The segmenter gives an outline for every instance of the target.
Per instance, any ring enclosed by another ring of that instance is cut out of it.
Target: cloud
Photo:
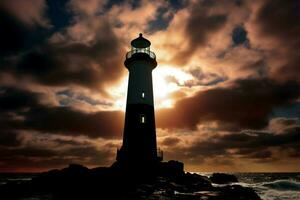
[[[16,132],[11,131],[5,132],[7,131],[2,131],[0,135],[0,146],[4,146],[11,147],[20,145],[21,141],[18,138],[18,136]]]
[[[281,134],[285,132],[287,128],[292,129],[298,126],[299,124],[299,119],[297,118],[291,118],[279,117],[277,118],[273,118],[269,121],[268,130],[276,134]]]
[[[122,66],[122,57],[113,55],[122,55],[122,49],[118,40],[112,31],[109,24],[103,20],[94,31],[97,32],[96,36],[88,43],[80,41],[73,42],[69,41],[62,41],[58,43],[46,43],[23,54],[16,60],[14,59],[6,59],[6,64],[2,67],[4,68],[3,72],[9,73],[21,78],[26,77],[38,83],[51,86],[56,86],[77,85],[91,89],[104,91],[103,86],[104,83],[117,81],[125,71]],[[82,26],[79,30],[86,27]],[[94,19],[92,23],[96,22]],[[69,30],[72,32],[75,30]]]
[[[24,90],[14,88],[2,87],[0,89],[0,108],[1,112],[9,111],[13,111],[25,109],[31,107],[38,105],[38,99],[41,94]]]
[[[109,138],[118,138],[121,136],[123,127],[123,113],[119,111],[102,111],[94,113],[87,113],[76,111],[66,107],[62,107],[52,108],[40,107],[42,108],[34,108],[27,113],[24,122],[24,128],[28,129],[37,130],[44,132],[50,132],[58,134],[71,135],[85,135],[89,137],[96,138],[100,137]],[[114,126],[110,126],[113,122]]]
[[[124,55],[125,53],[120,40],[116,35],[113,29],[112,25],[107,16],[101,15],[83,15],[82,13],[87,11],[82,7],[80,3],[73,1],[63,9],[72,8],[69,12],[74,12],[71,22],[62,29],[47,29],[38,27],[33,29],[32,27],[22,21],[23,18],[17,17],[11,12],[9,8],[19,9],[25,7],[29,9],[37,9],[42,1],[45,7],[47,7],[44,1],[34,0],[19,4],[15,1],[6,1],[0,5],[1,26],[6,28],[1,29],[1,35],[0,39],[1,43],[0,52],[1,74],[8,74],[14,77],[24,79],[28,82],[32,82],[48,86],[69,86],[76,85],[87,89],[100,91],[105,93],[104,84],[116,82],[123,76],[125,70],[123,67],[123,57],[118,55]],[[27,12],[26,16],[30,16]],[[35,23],[33,19],[32,23]]]
[[[15,130],[29,130],[66,135],[85,135],[89,137],[96,138],[100,137],[109,138],[119,137],[122,133],[124,114],[120,111],[103,111],[88,113],[82,111],[74,110],[69,107],[61,107],[45,105],[40,102],[40,98],[42,94],[30,92],[23,90],[11,88],[2,88],[0,96],[1,107],[0,108],[2,112],[0,119],[0,126],[2,130],[14,131]],[[110,126],[113,122],[114,126]]]
[[[218,84],[218,83],[226,81],[227,77],[219,75],[215,73],[211,72],[204,73],[201,67],[197,67],[187,70],[194,78],[194,79],[186,81],[185,80],[184,86],[190,87],[202,85],[202,86],[206,86]]]
[[[181,65],[186,63],[190,57],[198,47],[202,47],[208,43],[209,39],[213,37],[214,33],[218,32],[225,24],[227,19],[226,13],[221,12],[213,12],[213,8],[214,4],[211,0],[208,4],[208,1],[202,1],[191,5],[189,9],[189,15],[187,19],[185,27],[184,27],[186,39],[188,42],[188,48],[182,52],[179,52],[175,57],[176,61],[175,62]]]
[[[35,25],[41,26],[44,27],[49,27],[50,23],[46,16],[45,17],[45,12],[47,8],[47,5],[45,0],[28,0],[24,1],[16,0],[2,0],[0,4],[0,9],[4,9],[6,10],[26,25],[31,27]]]
[[[102,11],[103,11],[104,4],[105,5],[106,5],[108,1],[106,0],[89,0],[82,2],[84,1],[76,0],[71,0],[68,6],[75,12],[80,15],[94,15]]]
[[[262,49],[265,53],[270,69],[271,77],[284,81],[293,79],[299,81],[299,76],[295,75],[299,73],[299,58],[300,40],[298,36],[300,33],[300,16],[298,11],[300,6],[298,1],[292,1],[286,2],[278,0],[273,1],[267,0],[262,3],[256,4],[253,9],[252,19],[247,22],[246,25],[251,43],[257,48]]]
[[[170,137],[166,137],[162,142],[162,145],[167,146],[174,146],[176,145],[181,141],[180,138],[171,136]]]
[[[180,137],[180,143],[173,145],[163,146],[164,154],[167,159],[178,159],[184,161],[189,168],[194,167],[209,170],[209,171],[220,170],[233,171],[231,170],[245,171],[250,170],[254,171],[258,169],[258,165],[262,166],[261,170],[265,171],[277,169],[278,162],[286,162],[285,170],[290,168],[291,159],[295,159],[295,164],[299,158],[299,153],[298,155],[300,140],[299,127],[299,119],[292,127],[288,125],[282,128],[282,133],[278,134],[268,129],[260,130],[244,130],[232,132],[233,131],[222,131],[207,125],[205,129],[199,128],[195,131],[184,134],[173,133],[173,131],[169,131],[170,138],[176,138]],[[250,168],[246,167],[251,164]],[[256,165],[256,169],[252,167]]]
[[[261,128],[267,125],[269,116],[274,108],[285,105],[297,100],[299,96],[299,85],[294,82],[289,82],[282,84],[280,84],[268,79],[249,79],[247,80],[237,80],[232,86],[220,88],[216,88],[200,91],[193,96],[177,101],[172,109],[163,109],[158,112],[157,117],[158,127],[171,128],[186,128],[195,129],[198,123],[209,121],[215,121],[219,122],[229,129],[257,128]]]
[[[215,85],[221,82],[222,82],[226,81],[227,77],[219,75],[215,73],[209,72],[203,72],[202,68],[200,67],[196,67],[186,70],[186,72],[187,74],[192,76],[191,77],[193,78],[185,81],[181,81],[181,83],[178,79],[177,80],[178,76],[177,77],[173,75],[169,75],[165,77],[165,80],[170,83],[174,83],[179,86],[182,87],[187,87],[191,88],[197,86],[206,86]]]
[[[1,160],[0,167],[1,171],[10,171],[14,170],[21,171],[42,171],[46,170],[50,168],[61,167],[65,167],[69,163],[75,162],[91,167],[102,165],[107,165],[111,164],[115,148],[110,148],[103,146],[99,148],[91,143],[81,143],[73,141],[72,143],[69,142],[68,144],[62,143],[63,139],[59,142],[51,137],[48,136],[47,143],[43,143],[43,146],[37,146],[38,142],[33,142],[26,144],[24,143],[21,145],[8,148],[5,146],[0,146],[0,156]],[[60,148],[51,148],[50,144],[55,144]],[[63,145],[67,148],[62,148]],[[33,140],[37,140],[36,138]]]
[[[294,145],[300,143],[299,125],[292,129],[286,129],[284,134],[279,135],[268,132],[258,131],[260,132],[250,131],[246,131],[221,135],[213,135],[210,137],[196,142],[188,148],[191,157],[196,156],[195,154],[199,154],[203,156],[231,155],[240,156],[250,158],[259,159],[263,159],[272,156],[271,148],[275,147],[280,149],[284,152],[284,148],[291,149],[296,152],[298,149]]]
[[[216,3],[217,2],[211,1],[204,1],[202,2],[192,6],[191,11],[190,16],[189,16],[186,28],[186,34],[189,38],[188,37],[189,43],[191,48],[205,45],[210,36],[209,35],[219,30],[224,26],[227,19],[227,14],[223,13],[214,12],[212,9]]]
[[[23,24],[12,16],[7,13],[7,11],[1,9],[1,5],[0,8],[0,26],[4,28],[2,28],[0,30],[1,37],[0,38],[1,45],[0,48],[0,63],[2,59],[2,56],[10,55],[19,51],[25,48],[26,40],[28,38],[29,32],[28,28]],[[0,70],[2,67],[4,66],[0,66]]]
[[[249,11],[247,4],[239,3],[236,1],[220,1],[210,0],[208,1],[191,1],[186,9],[187,15],[181,20],[180,25],[184,31],[181,37],[183,41],[179,49],[173,51],[177,51],[172,61],[177,64],[175,65],[184,66],[191,63],[198,57],[202,60],[208,60],[229,49],[232,44],[232,38],[231,36],[234,29],[238,26],[242,27],[243,22],[247,17]]]

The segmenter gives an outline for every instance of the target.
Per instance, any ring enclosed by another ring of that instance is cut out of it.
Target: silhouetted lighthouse
[[[117,162],[123,166],[135,167],[146,166],[151,166],[162,159],[162,155],[157,155],[156,133],[155,126],[155,119],[153,95],[152,76],[152,70],[157,66],[156,57],[154,53],[150,51],[150,41],[146,39],[140,33],[138,37],[131,42],[131,50],[126,55],[126,59],[124,63],[129,72],[129,76],[125,122],[123,136],[123,144],[121,148],[117,153]]]

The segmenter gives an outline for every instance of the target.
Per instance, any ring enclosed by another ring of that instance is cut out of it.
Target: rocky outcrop
[[[239,181],[238,180],[236,176],[230,174],[218,173],[213,173],[212,176],[211,175],[209,179],[210,179],[212,183],[221,184],[235,183]]]
[[[130,200],[141,199],[154,200],[158,199],[175,200],[192,200],[196,199],[219,200],[235,199],[252,200],[260,200],[259,196],[251,189],[236,185],[217,187],[213,187],[209,178],[195,173],[185,173],[183,170],[183,164],[176,161],[170,161],[168,162],[160,163],[155,174],[151,173],[147,175],[147,170],[144,174],[131,172],[120,171],[113,167],[105,167],[90,169],[80,165],[72,165],[61,170],[52,170],[41,174],[31,181],[20,184],[8,184],[0,187],[0,193],[3,199],[22,199],[27,197],[53,200],[68,199],[85,199],[83,200],[98,199],[104,200],[113,199]]]

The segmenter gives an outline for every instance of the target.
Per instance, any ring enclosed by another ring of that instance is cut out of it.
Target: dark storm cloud
[[[300,144],[300,126],[298,125],[297,127],[286,129],[284,133],[280,134],[275,134],[271,132],[256,131],[247,131],[225,134],[227,135],[212,135],[211,137],[207,138],[195,143],[186,149],[190,157],[202,155],[203,156],[234,155],[243,158],[258,159],[262,160],[273,157],[272,151],[269,149],[273,148],[277,148],[284,152],[289,152],[291,157],[291,152],[297,152],[298,149],[294,147]]]
[[[66,151],[62,152],[62,155],[65,156],[76,156],[79,158],[93,158],[95,163],[100,162],[104,162],[109,159],[112,155],[111,154],[116,152],[110,152],[110,148],[109,150],[98,150],[93,146],[80,146],[78,147],[74,147]]]
[[[0,62],[7,56],[17,55],[22,52],[26,51],[39,44],[44,42],[51,33],[51,29],[43,26],[39,26],[27,25],[30,23],[37,23],[37,18],[43,13],[40,11],[42,4],[36,6],[36,9],[30,7],[27,15],[21,14],[18,17],[18,11],[20,8],[20,12],[24,12],[22,6],[33,6],[32,1],[27,4],[25,0],[22,5],[18,5],[19,2],[15,1],[8,1],[4,0],[6,1],[0,2],[0,28]],[[29,22],[25,24],[24,20],[27,22]],[[42,16],[41,18],[38,20],[42,20]],[[0,70],[1,68],[4,66],[0,66]]]
[[[270,36],[274,36],[282,40],[286,41],[290,45],[298,45],[299,40],[300,24],[300,15],[299,11],[300,7],[300,1],[293,1],[271,0],[267,0],[260,9],[257,14],[256,21],[260,26],[261,31],[266,34]]]
[[[15,88],[7,87],[0,87],[0,110],[1,112],[10,111],[15,111],[28,108],[34,106],[38,105],[38,99],[41,94],[24,90]]]
[[[107,33],[105,38],[97,38],[93,44],[75,43],[67,44],[69,43],[57,44],[47,44],[33,50],[23,55],[15,66],[12,66],[6,70],[12,73],[19,77],[27,76],[31,77],[38,82],[47,85],[69,85],[73,84],[96,89],[101,87],[101,84],[107,81],[112,81],[117,79],[122,75],[121,60],[120,56],[112,56],[115,55],[119,55],[121,48],[117,39],[111,31],[108,24],[103,27]]]
[[[41,158],[45,157],[49,157],[57,155],[54,150],[50,150],[45,148],[29,147],[23,147],[19,148],[2,148],[0,152],[1,152],[0,155],[2,161],[9,160],[11,156],[20,157],[37,157]]]
[[[272,152],[268,150],[264,150],[256,152],[250,154],[247,156],[245,157],[249,158],[260,159],[264,159],[271,158],[272,156]]]
[[[170,136],[170,137],[165,138],[162,142],[163,145],[168,146],[174,146],[178,144],[181,140],[179,138]]]
[[[125,71],[122,66],[123,58],[115,55],[120,55],[124,54],[122,47],[119,40],[115,35],[110,24],[106,18],[102,16],[95,17],[93,16],[77,18],[75,19],[76,15],[73,15],[74,19],[72,24],[64,23],[70,27],[54,27],[50,28],[29,26],[23,21],[10,13],[8,8],[0,5],[0,36],[0,65],[1,73],[8,73],[17,78],[29,77],[36,82],[45,85],[56,86],[79,85],[90,89],[101,90],[104,83],[118,80]],[[83,30],[76,29],[76,31],[84,31],[96,34],[91,42],[76,41],[68,34],[73,34],[71,29],[66,29],[79,24],[87,24],[81,28]],[[56,3],[51,3],[49,10],[52,12]],[[10,6],[18,8],[14,1]],[[53,19],[55,26],[57,19]],[[56,30],[61,30],[61,32],[53,32]]]
[[[223,132],[213,131],[208,134],[199,133],[202,136],[191,136],[192,140],[188,145],[181,144],[174,146],[170,146],[164,149],[166,154],[173,159],[175,158],[184,160],[188,163],[192,164],[207,163],[205,164],[213,163],[213,165],[228,165],[232,166],[237,163],[233,161],[237,159],[246,160],[250,160],[251,162],[262,163],[275,162],[282,159],[295,158],[299,158],[300,134],[300,129],[299,120],[291,122],[291,119],[279,120],[290,121],[289,125],[284,125],[280,134],[269,129],[261,130],[245,130],[237,132]],[[271,120],[277,121],[277,118]],[[226,162],[222,164],[223,161]]]
[[[14,17],[10,15],[4,10],[2,9],[0,4],[0,45],[0,57],[10,55],[24,49],[25,48],[26,40],[28,36],[28,28]]]
[[[67,135],[83,135],[94,138],[102,137],[105,138],[118,138],[122,135],[123,122],[123,116],[122,112],[118,111],[101,111],[93,113],[86,113],[78,111],[73,110],[67,107],[42,107],[38,108],[33,108],[26,114],[24,124],[24,128],[28,129],[37,130],[43,132],[48,132]]]
[[[18,139],[18,133],[13,131],[8,131],[2,130],[0,134],[0,146],[4,146],[11,147],[17,146],[21,144],[21,141],[22,140]]]
[[[218,121],[226,127],[240,130],[244,128],[262,128],[267,125],[269,116],[271,115],[274,108],[292,103],[300,96],[300,86],[294,82],[288,82],[283,84],[277,83],[269,79],[249,79],[247,80],[237,80],[232,87],[222,88],[215,88],[199,92],[191,97],[180,100],[175,104],[173,109],[163,109],[158,111],[157,120],[159,127],[170,128],[195,128],[199,122],[208,121]]]
[[[0,87],[0,127],[1,131],[0,133],[1,137],[6,137],[7,133],[10,133],[9,137],[17,137],[15,130],[23,128],[23,118],[22,116],[26,110],[39,105],[39,97],[41,97],[41,94],[20,89],[8,87]]]
[[[264,59],[260,59],[252,63],[248,63],[240,67],[242,68],[242,69],[246,71],[247,70],[251,70],[255,72],[257,78],[258,77],[262,77],[260,78],[268,77],[268,68],[265,60]]]
[[[215,1],[200,1],[189,8],[190,10],[189,16],[187,20],[187,23],[185,27],[185,31],[189,46],[189,48],[183,52],[179,52],[175,57],[176,61],[181,64],[184,64],[198,47],[202,47],[206,45],[209,41],[212,35],[213,34],[218,31],[224,26],[227,19],[227,14],[223,13],[213,12],[214,6],[219,2]]]
[[[267,0],[261,7],[258,11],[255,22],[255,27],[259,37],[261,38],[256,38],[258,43],[263,43],[266,38],[274,40],[271,44],[273,50],[269,52],[271,54],[269,58],[271,60],[285,61],[285,64],[282,64],[279,68],[275,70],[274,75],[279,79],[288,80],[293,79],[299,81],[299,77],[300,69],[299,65],[300,61],[300,37],[299,39],[300,31],[300,2],[298,1]]]
[[[38,93],[29,92],[25,90],[10,88],[2,88],[0,95],[0,106],[1,111],[0,122],[0,126],[2,130],[12,131],[16,129],[19,130],[32,130],[51,133],[69,135],[85,135],[94,138],[100,137],[109,138],[118,137],[122,134],[123,118],[123,113],[119,111],[102,111],[91,113],[87,113],[80,111],[74,110],[69,107],[56,107],[44,105],[41,104],[39,99],[42,95]]]
[[[38,147],[28,146],[16,148],[10,148],[0,147],[0,158],[2,163],[1,170],[11,171],[20,168],[25,170],[29,170],[32,168],[41,170],[45,170],[51,168],[59,166],[64,168],[68,163],[72,163],[74,162],[85,165],[105,165],[109,164],[110,159],[112,151],[104,150],[98,150],[93,146],[81,145],[77,145],[65,150],[61,150],[51,149],[45,146],[43,147]]]
[[[226,14],[212,14],[211,15],[210,10],[217,2],[211,1],[204,1],[194,5],[191,11],[190,16],[189,16],[186,28],[187,35],[189,36],[190,45],[193,46],[201,46],[205,45],[208,39],[210,33],[212,33],[220,29],[225,23],[227,19],[227,18]]]

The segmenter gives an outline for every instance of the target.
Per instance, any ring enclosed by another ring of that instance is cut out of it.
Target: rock
[[[70,199],[84,199],[88,200],[93,199],[109,200],[107,199],[138,200],[148,199],[188,200],[200,199],[215,200],[240,199],[247,200],[260,200],[259,196],[251,189],[236,185],[221,187],[213,187],[209,178],[193,173],[184,173],[182,163],[175,161],[160,163],[156,173],[152,179],[144,179],[144,176],[139,177],[140,174],[129,173],[124,173],[124,171],[118,171],[114,168],[105,167],[90,169],[80,165],[73,164],[68,167],[61,170],[53,170],[42,173],[31,181],[25,183],[17,184],[12,183],[6,185],[0,186],[0,195],[5,199],[15,199],[17,200],[25,198],[29,199],[48,196],[53,200]],[[231,182],[238,179],[234,176],[223,174],[216,174],[211,177],[212,180],[216,179],[219,182]]]
[[[206,177],[204,177],[195,173],[190,173],[188,172],[183,175],[174,179],[175,182],[184,186],[185,190],[177,190],[180,192],[194,192],[202,190],[207,190],[212,188],[212,186],[208,178]]]
[[[178,161],[171,160],[167,162],[161,162],[158,164],[157,171],[158,175],[166,177],[176,177],[184,175],[184,165],[183,163]]]
[[[238,181],[237,177],[231,174],[217,173],[213,173],[211,177],[208,179],[210,179],[212,183],[221,184],[225,184],[238,182]]]
[[[255,192],[252,188],[243,187],[239,185],[232,185],[228,186],[222,187],[220,189],[221,193],[218,197],[217,199],[220,200],[233,200],[231,199],[240,200],[261,200],[261,199]]]
[[[86,167],[78,164],[70,164],[68,167],[63,169],[62,171],[68,173],[72,174],[73,173],[77,173],[75,174],[80,173],[85,173],[89,171],[90,170]]]

